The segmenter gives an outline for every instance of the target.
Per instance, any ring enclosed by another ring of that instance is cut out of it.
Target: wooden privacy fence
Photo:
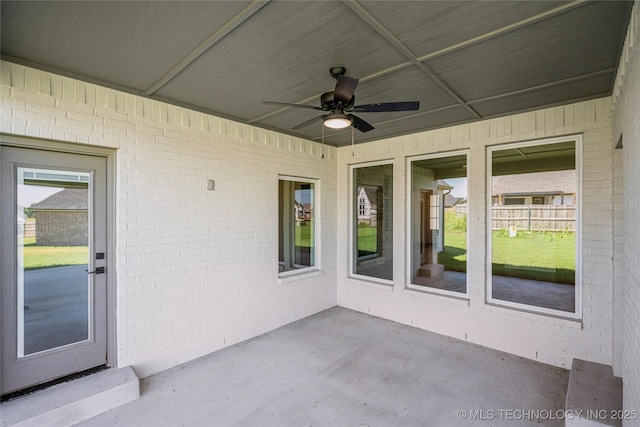
[[[26,237],[34,237],[36,234],[36,225],[35,221],[28,221],[24,223],[24,232],[23,236]]]
[[[575,232],[576,211],[574,206],[521,205],[523,206],[496,206],[492,208],[492,230],[508,229],[509,227],[516,226],[518,230],[535,231],[568,231]]]

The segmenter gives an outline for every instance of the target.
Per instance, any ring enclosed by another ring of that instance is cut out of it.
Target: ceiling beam
[[[569,11],[581,6],[591,3],[591,1],[583,0],[576,0],[572,2],[564,4],[558,7],[528,18],[478,36],[427,54],[417,58],[421,62],[432,59],[445,54],[468,47],[475,44],[491,39],[532,24]]]
[[[475,104],[487,101],[525,93],[560,85],[608,74],[613,74],[616,70],[614,67],[605,69],[589,73],[550,82],[539,85],[495,95],[488,97],[467,101],[470,104]]]
[[[435,83],[458,103],[462,106],[477,119],[483,118],[457,94],[454,90],[426,65],[420,62],[416,55],[374,17],[361,5],[355,1],[349,0],[343,0],[343,3],[375,31],[391,44],[396,50],[408,59],[411,63],[417,67]]]
[[[151,86],[142,93],[148,96],[154,93],[164,86],[187,67],[194,61],[222,39],[252,16],[271,0],[255,0],[246,7],[234,17],[212,34],[198,46],[194,49],[168,72]]]

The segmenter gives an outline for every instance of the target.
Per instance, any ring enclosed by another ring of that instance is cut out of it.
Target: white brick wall
[[[0,71],[0,130],[5,133],[117,148],[117,219],[118,365],[131,365],[144,377],[337,304],[566,368],[574,357],[611,364],[624,375],[625,409],[640,408],[640,202],[639,55],[629,47],[621,72],[623,79],[616,92],[613,139],[610,97],[359,145],[338,150],[310,142],[5,62]],[[583,280],[584,314],[582,322],[553,318],[484,304],[485,256],[485,149],[486,145],[583,133],[584,153]],[[469,302],[405,289],[406,157],[457,149],[469,149],[468,167],[469,221]],[[348,189],[348,164],[393,158],[394,164],[394,253],[394,288],[347,279],[347,219],[349,198]],[[284,283],[277,281],[277,174],[317,178],[322,181],[322,274]],[[614,153],[613,142],[624,132],[625,149]],[[637,47],[638,6],[635,7],[633,41]],[[614,315],[614,306],[624,303],[624,318]],[[215,179],[216,191],[206,192],[206,179]],[[622,278],[624,287],[613,287]]]
[[[636,1],[633,8],[631,21],[621,59],[614,94],[613,135],[615,143],[622,134],[624,144],[621,153],[622,172],[616,175],[621,176],[623,183],[622,211],[623,222],[621,236],[624,253],[619,259],[619,264],[622,269],[621,273],[616,275],[616,280],[622,282],[616,299],[622,303],[617,308],[622,314],[622,318],[619,322],[622,326],[622,331],[616,330],[616,337],[621,335],[623,343],[622,348],[623,404],[625,409],[640,410],[640,48],[640,2]],[[637,425],[638,421],[627,421],[625,425]]]
[[[118,366],[132,365],[140,376],[146,376],[336,305],[336,260],[334,254],[336,230],[336,150],[316,143],[264,130],[2,61],[1,76],[1,131],[7,133],[117,148],[117,215],[116,236]],[[322,275],[278,283],[277,248],[278,174],[321,179],[321,207]],[[206,191],[208,178],[215,180],[215,191]]]
[[[575,357],[608,364],[612,364],[613,344],[613,206],[612,189],[622,183],[613,179],[613,150],[611,139],[610,97],[590,101],[378,141],[355,146],[353,157],[351,146],[338,149],[338,184],[340,188],[348,188],[348,164],[394,157],[395,199],[396,214],[394,218],[396,258],[393,289],[367,284],[348,278],[345,263],[338,263],[338,304],[347,307],[555,365],[568,368]],[[509,309],[485,304],[486,147],[490,145],[575,134],[583,134],[583,297],[583,321],[567,320]],[[469,301],[427,294],[405,288],[408,272],[405,272],[406,237],[406,197],[407,173],[405,166],[407,156],[444,152],[469,148],[468,168],[469,222],[468,283]],[[348,237],[346,220],[338,223],[338,259],[347,259]],[[338,200],[338,217],[347,217],[349,196],[341,193]]]

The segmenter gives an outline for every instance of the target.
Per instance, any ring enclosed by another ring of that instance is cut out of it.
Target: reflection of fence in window
[[[36,225],[35,221],[31,221],[27,220],[24,224],[23,238],[24,237],[35,237],[36,235]]]
[[[506,229],[515,226],[518,230],[535,231],[564,231],[575,232],[576,214],[576,210],[574,206],[516,206],[492,207],[492,230]]]

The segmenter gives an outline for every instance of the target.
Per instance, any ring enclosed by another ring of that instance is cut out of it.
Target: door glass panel
[[[90,277],[87,273],[89,264],[89,207],[91,174],[71,171],[38,169],[17,167],[17,296],[17,356],[22,357],[35,353],[88,340],[91,316],[89,312]]]

